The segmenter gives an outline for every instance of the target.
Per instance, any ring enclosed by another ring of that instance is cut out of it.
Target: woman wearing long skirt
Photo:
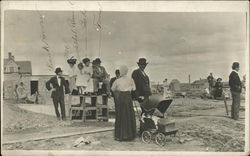
[[[85,58],[81,61],[84,63],[83,75],[84,73],[84,80],[83,80],[86,85],[86,88],[84,92],[87,93],[92,93],[94,92],[93,77],[92,79],[93,72],[93,68],[91,64],[90,66],[90,60],[89,58]]]
[[[77,71],[77,67],[75,65],[77,60],[72,58],[71,58],[67,60],[68,63],[70,68],[68,72],[69,77],[68,82],[69,80],[69,88],[71,92],[72,95],[72,93],[74,94],[73,92],[77,90],[76,83]]]
[[[116,105],[115,112],[116,110],[115,125],[115,131],[114,136],[115,134],[115,140],[124,141],[129,141],[133,140],[136,136],[136,126],[135,113],[133,108],[133,104],[131,94],[131,90],[135,90],[135,86],[134,82],[131,78],[127,76],[128,70],[127,66],[121,66],[120,69],[120,78],[119,78],[113,83],[112,88],[111,88],[114,93],[116,97]]]

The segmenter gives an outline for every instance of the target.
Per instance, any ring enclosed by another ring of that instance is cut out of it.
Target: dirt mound
[[[22,131],[28,129],[38,129],[42,128],[58,126],[62,126],[69,125],[70,123],[70,121],[63,122],[57,121],[55,117],[50,116],[42,114],[35,113],[21,109],[18,106],[17,108],[17,104],[12,104],[9,102],[4,102],[3,105],[3,132],[5,133]]]
[[[216,151],[227,152],[243,152],[245,144],[244,139],[244,124],[238,123],[237,124],[234,120],[228,119],[216,118],[216,117],[208,119],[207,117],[197,117],[195,118],[194,118],[178,124],[180,129],[181,135],[183,137],[190,137],[196,139],[202,140],[202,141],[208,148],[212,148],[216,150]]]

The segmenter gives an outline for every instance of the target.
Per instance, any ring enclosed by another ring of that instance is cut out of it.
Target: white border
[[[44,10],[64,11],[66,10],[70,11],[74,10],[99,11],[101,5],[102,11],[113,11],[136,12],[216,12],[249,12],[248,6],[248,2],[246,1],[204,1],[5,1],[1,3],[4,5],[4,10],[37,10],[35,9]]]
[[[70,11],[74,10],[77,11],[81,10],[90,11],[99,11],[100,9],[103,11],[111,11],[134,12],[246,12],[249,19],[249,1],[5,1],[1,3],[1,44],[1,67],[3,67],[3,61],[4,39],[4,11],[9,10],[33,10],[56,11]],[[159,151],[133,152],[121,152],[117,153],[117,151],[73,151],[73,155],[92,155],[143,155],[172,155],[170,156],[179,155],[236,155],[247,155],[247,150],[249,153],[249,85],[249,20],[247,22],[247,35],[246,39],[247,45],[246,54],[247,52],[246,63],[248,66],[246,69],[248,71],[246,76],[247,76],[246,86],[248,86],[246,92],[246,101],[245,108],[246,106],[245,135],[245,152],[236,153],[209,152],[175,152],[169,151],[165,152]],[[53,153],[53,155],[72,155],[72,151],[29,151],[18,150],[14,151],[5,151],[1,154],[11,155],[15,154],[22,155],[49,155]],[[1,86],[3,85],[3,70],[1,70]],[[1,119],[3,116],[2,109],[1,110]],[[1,95],[3,90],[1,87]],[[2,108],[2,102],[0,107]],[[1,125],[1,131],[3,130]],[[1,101],[3,100],[1,96]]]

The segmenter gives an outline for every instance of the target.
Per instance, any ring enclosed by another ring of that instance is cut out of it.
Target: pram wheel
[[[162,133],[158,133],[155,138],[156,144],[162,146],[164,146],[166,142],[165,137],[166,136]]]
[[[142,141],[145,143],[150,143],[151,142],[151,138],[152,136],[150,132],[148,131],[144,131],[142,134]]]

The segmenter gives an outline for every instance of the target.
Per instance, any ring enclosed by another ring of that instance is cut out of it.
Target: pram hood
[[[151,111],[155,109],[156,108],[162,113],[164,114],[169,107],[173,100],[171,99],[164,99],[163,96],[159,95],[154,95],[150,96],[148,100],[145,100],[140,104],[142,108],[146,111]]]

